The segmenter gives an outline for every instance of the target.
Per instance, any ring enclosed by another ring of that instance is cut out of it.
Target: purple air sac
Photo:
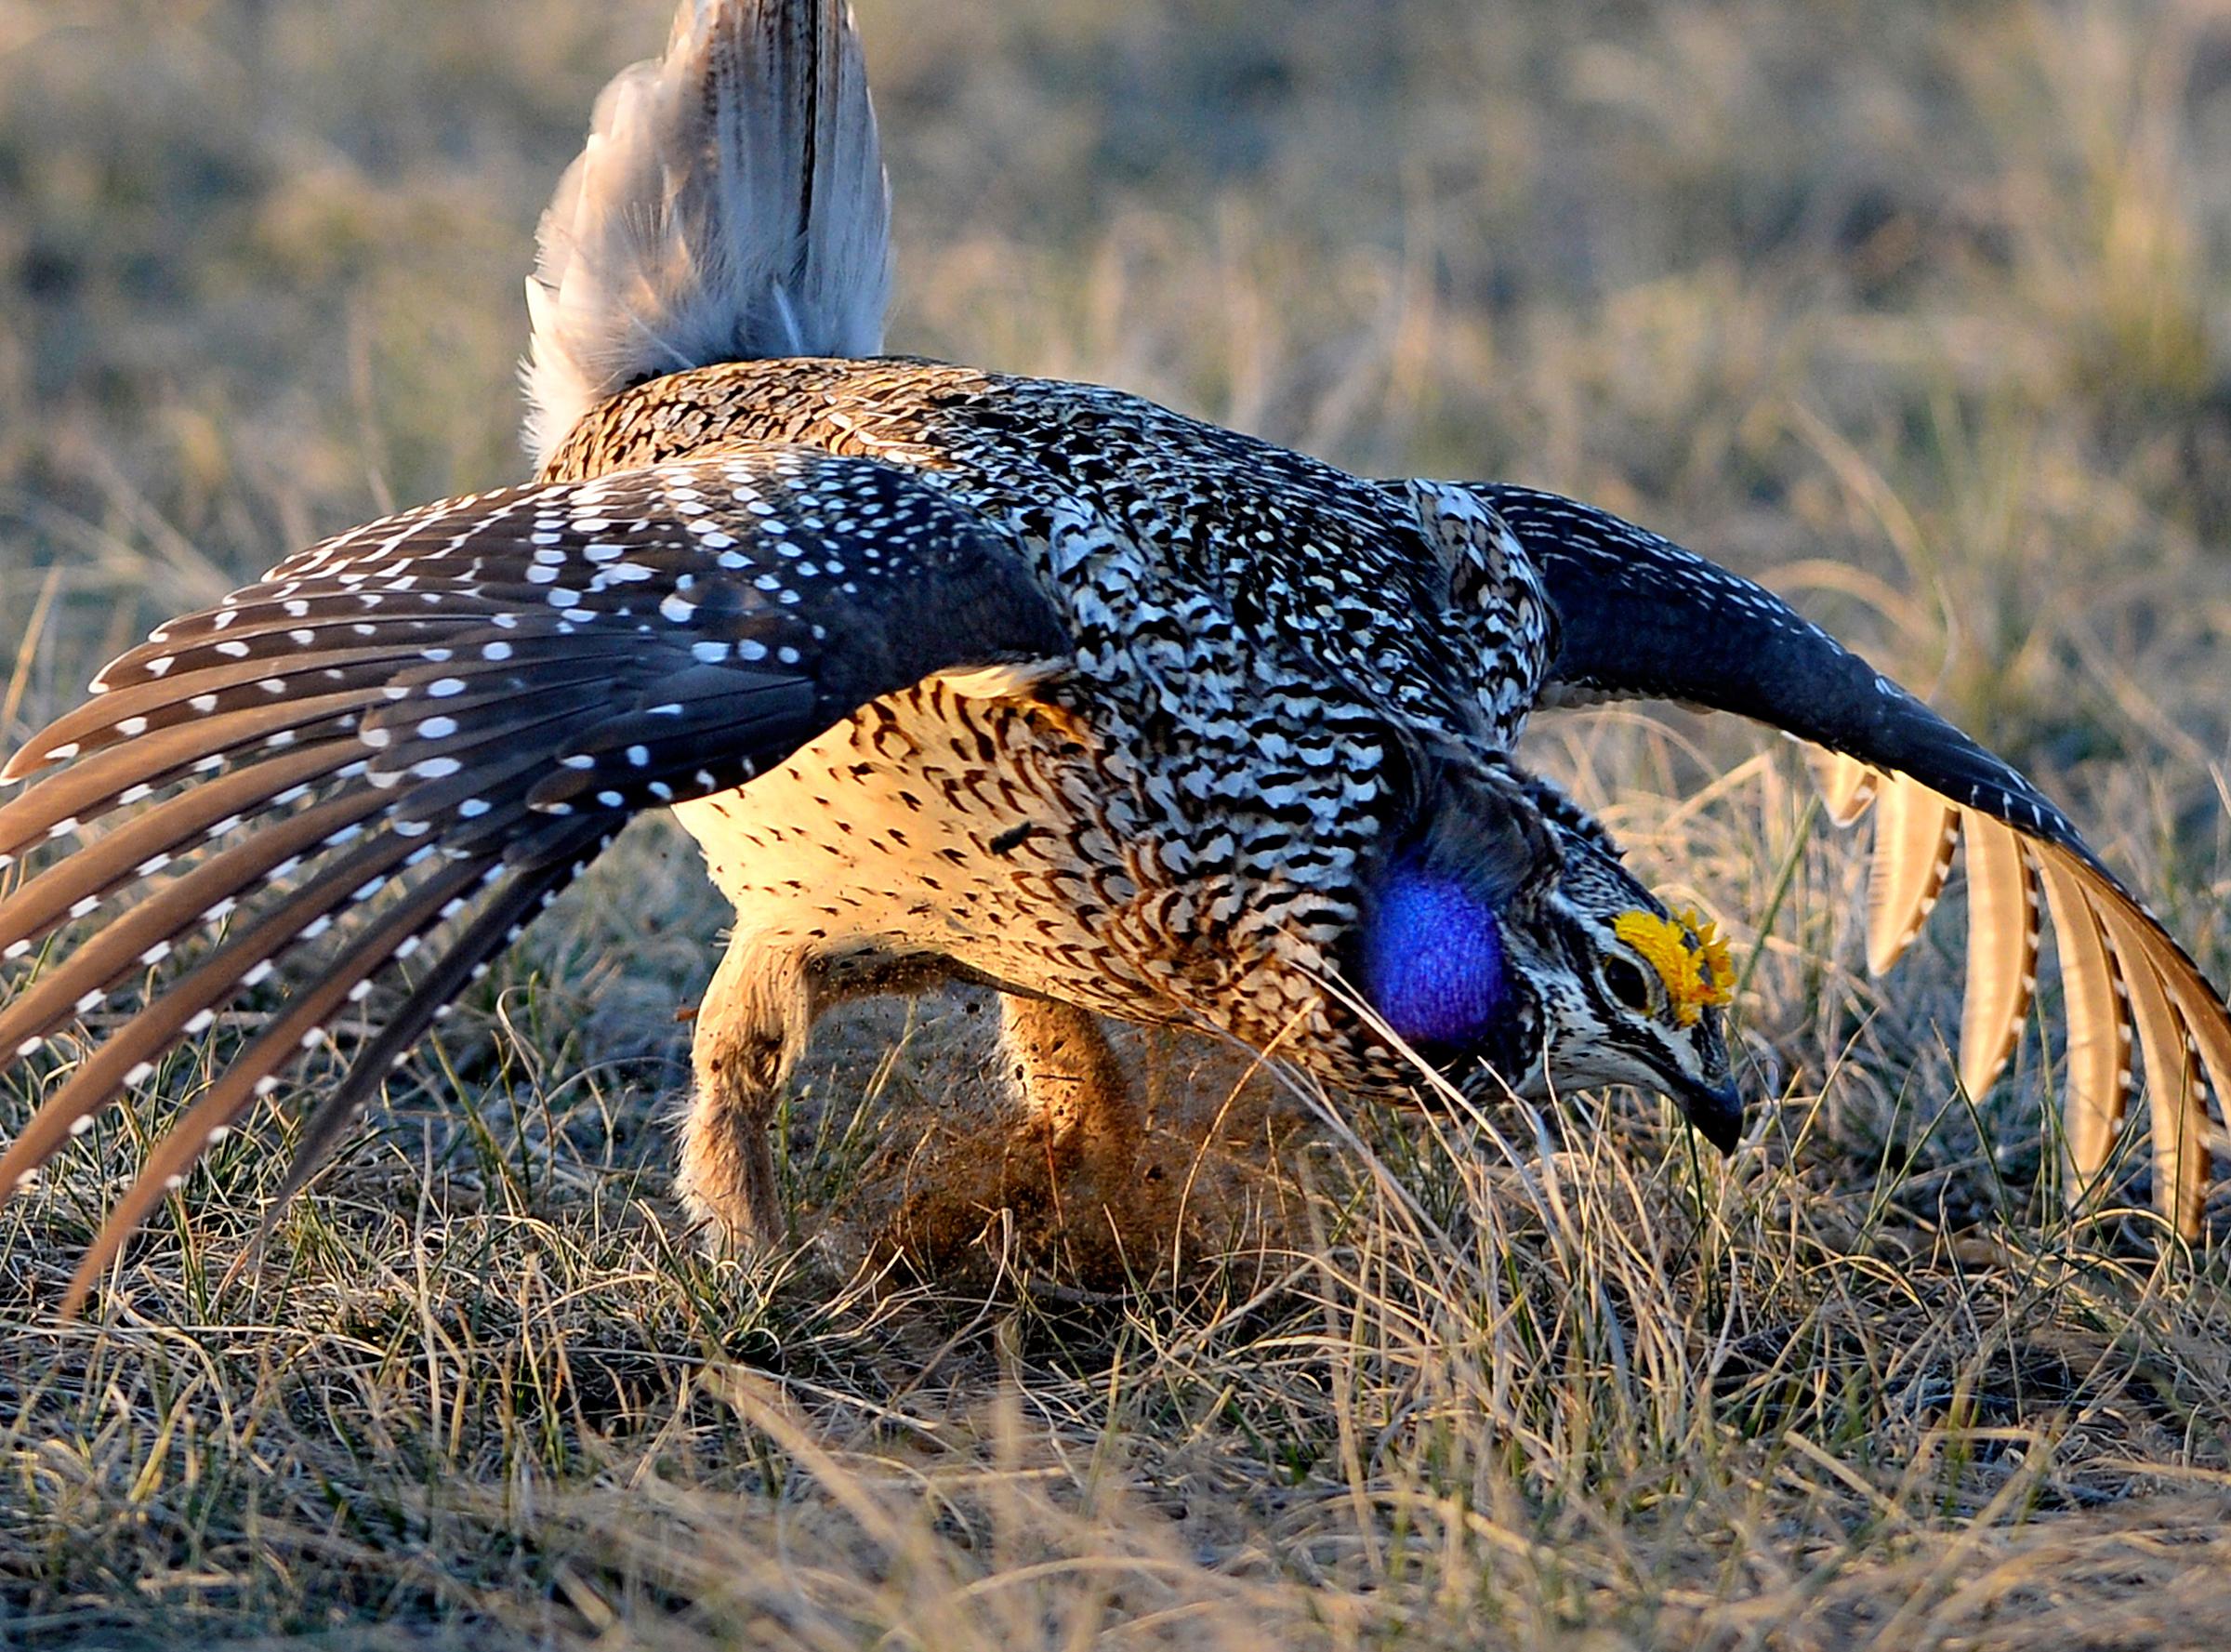
[[[1390,872],[1364,936],[1361,953],[1362,985],[1371,1004],[1399,1036],[1422,1051],[1458,1051],[1492,1043],[1510,1007],[1511,991],[1503,945],[1495,918],[1475,893],[1457,879],[1425,870],[1397,866]]]

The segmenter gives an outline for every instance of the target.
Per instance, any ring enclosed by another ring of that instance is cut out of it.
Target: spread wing
[[[63,838],[78,845],[0,901],[0,958],[20,958],[78,919],[102,919],[0,1007],[0,1051],[26,1056],[126,983],[180,955],[184,964],[83,1061],[0,1156],[2,1197],[166,1053],[274,973],[289,987],[267,1024],[161,1142],[84,1261],[69,1305],[165,1192],[380,975],[439,940],[402,1004],[310,1117],[290,1192],[438,1015],[638,811],[739,786],[873,699],[940,672],[1065,656],[1067,630],[1011,541],[917,479],[869,461],[771,446],[577,483],[535,485],[434,505],[357,530],[291,559],[214,610],[174,621],[102,672],[92,699],[28,742],[0,779],[58,770],[0,809],[0,866]],[[161,800],[111,826],[104,817],[152,798]]]
[[[2132,1032],[2149,1087],[2158,1207],[2185,1236],[2197,1236],[2209,1185],[2211,1123],[2201,1072],[2220,1100],[2231,1092],[2231,1015],[2192,959],[2094,855],[2062,812],[2024,777],[1765,590],[1620,519],[1555,496],[1495,484],[1482,486],[1538,566],[1563,629],[1543,705],[1648,695],[1746,715],[1828,748],[1819,768],[1831,815],[1849,826],[1873,803],[1877,817],[1868,918],[1868,967],[1887,971],[1919,933],[1964,839],[1968,852],[1970,932],[1959,1072],[1971,1095],[1992,1084],[2013,1051],[2035,986],[2042,901],[2055,925],[2067,1024],[2065,1133],[2072,1193],[2088,1192],[2105,1171],[2133,1087]]]

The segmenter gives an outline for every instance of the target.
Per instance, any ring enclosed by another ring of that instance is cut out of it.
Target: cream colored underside
[[[1005,686],[997,677],[933,681],[873,704],[744,788],[677,806],[676,815],[703,847],[711,875],[736,908],[735,943],[817,959],[835,982],[895,962],[944,958],[996,982],[1055,994],[1111,1014],[1144,1020],[1176,1012],[1111,945],[1107,918],[1139,902],[1139,888],[1091,807],[1105,789],[1089,784],[1077,746],[1089,737],[1043,704],[961,693]]]

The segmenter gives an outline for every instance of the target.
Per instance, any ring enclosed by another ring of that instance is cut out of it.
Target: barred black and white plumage
[[[78,1294],[154,1200],[388,970],[431,949],[409,993],[311,1118],[290,1192],[440,1011],[638,811],[673,806],[736,907],[735,934],[698,1018],[683,1190],[710,1228],[749,1237],[779,1232],[764,1126],[817,1013],[844,997],[956,975],[998,986],[1025,1083],[1085,1112],[1123,1113],[1092,1015],[1217,1029],[1352,1089],[1405,1092],[1420,1057],[1494,1092],[1628,1082],[1665,1090],[1723,1147],[1741,1124],[1719,1016],[1729,971],[1709,926],[1669,911],[1624,870],[1604,831],[1510,755],[1535,709],[1604,696],[1662,695],[1751,716],[1842,754],[1838,813],[1880,801],[1872,962],[1886,968],[1918,931],[1963,833],[1974,872],[1963,1080],[1980,1090],[2004,1064],[2033,989],[2043,897],[2069,986],[2071,1169],[2096,1175],[2127,1101],[2133,1026],[2153,1089],[2161,1209],[2189,1233],[2207,1186],[2209,1122],[2199,1079],[2231,1077],[2231,1019],[2198,971],[2029,783],[1757,587],[1588,506],[1498,483],[1368,480],[1113,390],[904,359],[787,354],[783,337],[846,350],[882,304],[880,178],[851,31],[835,4],[692,0],[665,65],[633,72],[601,118],[627,164],[576,171],[560,203],[572,251],[546,238],[546,297],[629,250],[588,228],[627,222],[627,192],[757,139],[808,146],[756,178],[844,179],[841,211],[816,209],[813,189],[719,191],[659,231],[720,235],[719,281],[662,289],[655,259],[570,286],[563,326],[537,304],[538,416],[582,403],[532,484],[411,510],[303,551],[211,612],[177,620],[102,673],[95,698],[27,744],[7,776],[54,772],[0,810],[0,852],[13,860],[144,804],[0,901],[0,952],[20,958],[79,921],[106,917],[0,1008],[0,1048],[26,1054],[147,971],[184,963],[79,1066],[0,1157],[9,1189],[245,990],[278,976],[281,1008],[159,1147],[85,1261]]]

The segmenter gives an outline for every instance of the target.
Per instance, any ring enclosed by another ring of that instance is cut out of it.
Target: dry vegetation
[[[281,1117],[236,1143],[159,1220],[90,1325],[57,1326],[40,1310],[169,1102],[109,1118],[0,1229],[0,1644],[522,1646],[2224,1646],[2231,1633],[2231,1264],[2061,1222],[2040,1125],[2056,1063],[2047,1015],[1996,1095],[1959,1100],[1941,1042],[1959,1008],[1957,898],[1893,982],[1856,978],[1857,855],[1814,832],[1802,765],[1736,727],[1616,715],[1545,727],[1537,751],[1623,830],[1650,878],[1719,913],[1751,960],[1741,1033],[1768,1107],[1733,1164],[1701,1163],[1657,1108],[1619,1096],[1547,1119],[1313,1118],[1290,1090],[1216,1119],[1232,1075],[1155,1051],[1173,1165],[1217,1122],[1179,1256],[1128,1253],[1129,1288],[1089,1290],[1002,1222],[937,1275],[848,1271],[932,1122],[964,1137],[986,1114],[981,1022],[960,999],[858,1017],[800,1087],[785,1171],[803,1222],[830,1240],[785,1264],[708,1264],[680,1245],[660,1124],[719,919],[685,843],[639,830],[426,1052],[283,1235],[256,1289],[216,1289],[274,1180]],[[2052,784],[2224,979],[2231,801],[2219,764],[2231,721],[2231,14],[2209,0],[860,0],[896,170],[904,271],[895,342],[929,353],[1117,382],[1373,471],[1506,475],[1598,499],[1794,592]],[[12,739],[152,622],[381,507],[511,479],[527,235],[604,74],[662,39],[669,0],[0,0],[0,714]],[[14,1130],[38,1086],[15,1078],[0,1116]]]

